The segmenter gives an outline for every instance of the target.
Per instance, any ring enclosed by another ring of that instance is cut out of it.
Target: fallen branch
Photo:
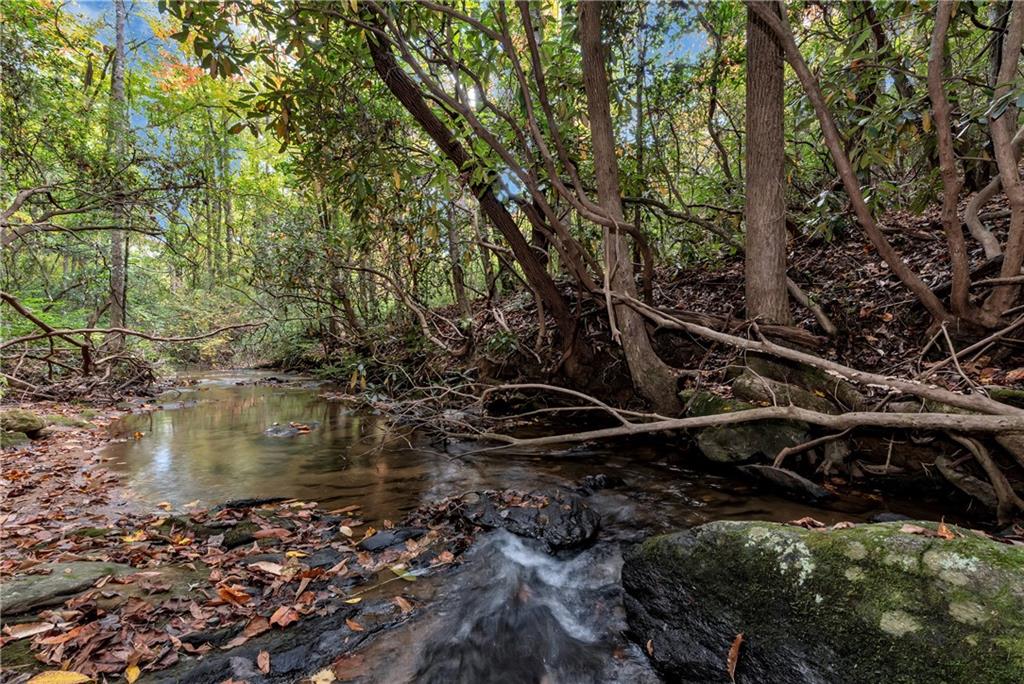
[[[643,435],[662,432],[698,429],[772,420],[791,420],[839,430],[867,427],[901,429],[940,430],[995,434],[1024,433],[1024,412],[1020,415],[996,415],[933,413],[900,414],[865,411],[833,415],[793,406],[776,406],[713,415],[657,420],[645,423],[626,422],[621,426],[571,433],[531,438],[518,438],[498,433],[481,433],[478,437],[501,442],[508,446],[529,447],[583,442],[618,437]]]

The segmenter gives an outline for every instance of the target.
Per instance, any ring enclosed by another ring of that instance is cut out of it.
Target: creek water
[[[615,444],[564,451],[475,452],[471,445],[441,448],[414,431],[393,426],[385,417],[354,414],[339,403],[324,400],[316,383],[251,384],[269,374],[242,371],[204,375],[166,400],[166,409],[121,420],[112,429],[129,436],[141,431],[142,437],[114,443],[105,452],[110,468],[122,472],[135,496],[147,503],[169,502],[176,508],[195,501],[208,505],[239,498],[279,496],[317,502],[328,509],[359,503],[364,521],[379,528],[384,519],[399,521],[407,512],[444,496],[482,489],[571,487],[584,475],[603,473],[620,477],[626,486],[597,491],[588,498],[603,520],[597,542],[582,551],[550,555],[533,543],[501,531],[483,535],[458,571],[414,584],[417,595],[428,607],[420,616],[370,642],[350,663],[349,680],[364,682],[567,684],[598,682],[658,682],[641,650],[625,638],[626,626],[618,580],[623,547],[648,535],[719,519],[791,520],[809,515],[825,523],[865,519],[882,510],[932,517],[909,502],[882,502],[878,497],[841,499],[827,509],[795,503],[743,481],[686,467],[696,456],[676,448]],[[316,427],[308,433],[287,437],[267,436],[266,429],[295,421]]]

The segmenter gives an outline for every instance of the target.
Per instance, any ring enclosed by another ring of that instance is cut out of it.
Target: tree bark
[[[938,153],[943,189],[942,221],[949,249],[952,275],[951,308],[955,317],[974,318],[969,301],[970,274],[966,244],[958,211],[958,201],[962,184],[957,165],[953,141],[950,107],[944,88],[943,77],[945,62],[946,39],[955,5],[951,2],[939,2],[937,6],[935,23],[930,47],[927,76],[927,85],[934,115],[935,128],[938,138]]]
[[[604,51],[601,41],[601,2],[581,2],[579,6],[579,37],[582,53],[582,63],[599,203],[614,222],[624,223],[614,136],[612,127]],[[626,305],[617,302],[612,305],[613,334],[616,325],[634,386],[657,410],[666,413],[679,411],[676,378],[670,367],[658,358],[651,344],[643,317]],[[608,285],[612,291],[635,297],[637,290],[628,246],[623,231],[606,227],[604,247]]]
[[[561,337],[566,358],[566,370],[569,375],[580,377],[584,369],[575,365],[584,359],[574,359],[584,351],[581,340],[577,339],[576,321],[571,309],[534,253],[512,216],[495,195],[489,184],[466,181],[478,200],[480,207],[508,243],[529,284],[542,299],[546,308],[554,318]],[[384,37],[367,31],[366,40],[376,71],[386,86],[455,166],[465,180],[472,169],[473,162],[461,144],[428,105],[418,87],[399,65]]]
[[[1020,276],[1024,255],[1024,185],[1021,180],[1013,144],[1013,139],[1016,128],[1016,108],[1010,102],[1001,112],[993,112],[996,116],[990,118],[990,129],[1001,182],[1011,210],[1011,216],[1000,277],[1005,278]],[[993,95],[995,100],[1007,95],[1012,88],[1020,61],[1020,53],[1024,36],[1024,3],[1014,2],[1003,42],[1003,53],[997,81],[999,85]],[[1016,301],[1019,289],[1018,283],[996,286],[983,309],[992,316],[1001,317]]]
[[[791,321],[786,279],[785,179],[783,89],[784,64],[782,49],[770,28],[748,7],[747,11],[746,86],[747,173],[746,178],[745,290],[747,318],[788,325]]]
[[[936,321],[943,321],[949,318],[946,308],[919,276],[913,272],[883,234],[865,200],[858,180],[843,146],[843,141],[826,102],[816,77],[812,74],[797,45],[788,21],[784,5],[779,2],[759,2],[748,0],[748,6],[772,29],[783,48],[786,58],[796,73],[815,110],[824,138],[857,218],[872,245],[897,277],[920,301]]]
[[[447,226],[447,239],[449,255],[452,267],[452,287],[458,307],[464,317],[470,318],[473,313],[466,293],[464,270],[462,264],[462,257],[455,220],[456,213],[453,202],[449,206]]]
[[[111,72],[110,117],[108,124],[108,150],[115,165],[123,163],[126,156],[127,117],[124,78],[126,11],[125,0],[115,0],[115,48]],[[110,327],[115,328],[124,327],[126,306],[126,255],[125,246],[126,232],[122,227],[111,231],[110,260]],[[125,203],[123,183],[118,177],[115,182],[117,190],[112,211],[114,225],[125,226],[128,218]],[[114,336],[109,339],[112,346],[116,347],[122,345],[123,337]]]

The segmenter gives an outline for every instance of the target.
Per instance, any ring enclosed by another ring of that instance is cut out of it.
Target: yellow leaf
[[[394,185],[396,189],[401,189],[401,177],[400,173],[397,169],[393,169],[393,179]]]
[[[127,543],[131,543],[144,541],[148,538],[144,530],[138,530],[126,536],[122,536],[122,541]]]
[[[28,681],[28,684],[81,684],[92,681],[91,677],[77,672],[63,671],[47,671],[39,674]]]
[[[300,551],[294,550],[288,550],[285,555],[290,558],[301,558],[306,557],[310,554]]]
[[[141,673],[140,668],[136,665],[130,665],[125,671],[125,677],[128,683],[129,684],[133,684],[139,677]]]
[[[362,597],[354,597],[352,598],[346,599],[344,602],[347,604],[357,604],[362,601]]]
[[[930,112],[925,111],[922,117],[922,127],[925,132],[930,132],[932,127],[932,120]]]

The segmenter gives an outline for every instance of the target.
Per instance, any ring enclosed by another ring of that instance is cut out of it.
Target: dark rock
[[[302,563],[311,568],[330,568],[337,564],[348,555],[330,547],[325,547],[315,552],[308,557],[301,559]]]
[[[875,523],[904,521],[911,520],[911,517],[905,515],[891,512],[880,512],[872,515],[870,518],[870,522]]]
[[[388,530],[382,530],[367,538],[359,542],[358,545],[363,550],[375,552],[403,543],[409,539],[416,539],[423,536],[428,530],[421,528],[405,527],[403,528],[395,528]]]
[[[833,498],[833,494],[819,485],[790,470],[766,465],[745,465],[737,467],[741,472],[753,478],[767,483],[773,487],[787,493],[809,501],[816,502]]]
[[[697,445],[705,457],[712,461],[732,464],[746,462],[758,456],[773,458],[784,448],[806,442],[809,438],[807,425],[797,421],[782,421],[774,420],[706,428],[697,432]],[[756,407],[752,404],[734,399],[723,398],[706,391],[690,392],[680,394],[689,407],[688,416],[706,416],[748,410]]]
[[[622,487],[626,484],[624,480],[618,476],[599,473],[600,474],[588,475],[581,478],[575,487],[575,491],[581,495],[588,496],[594,492],[605,489],[610,489]]]
[[[467,503],[462,515],[471,523],[489,528],[501,528],[520,536],[541,540],[551,549],[570,548],[584,544],[593,538],[600,526],[600,516],[581,497],[559,490],[524,494],[510,490],[499,492],[487,491],[472,494],[475,498],[463,498]]]
[[[907,684],[923,682],[1017,684],[1024,678],[1024,549],[991,541],[951,526],[955,540],[902,532],[903,523],[866,524],[844,529],[812,530],[773,523],[719,521],[679,533],[651,538],[627,553],[622,572],[627,617],[632,638],[649,647],[652,662],[669,682],[729,682],[723,666],[731,644],[739,632],[745,635],[735,682],[886,683]],[[913,526],[934,529],[935,523],[918,522]]]
[[[262,498],[250,498],[231,500],[218,505],[212,508],[210,512],[217,512],[228,509],[232,509],[239,510],[259,507],[270,504],[279,503],[288,499],[285,497],[264,497]]]

